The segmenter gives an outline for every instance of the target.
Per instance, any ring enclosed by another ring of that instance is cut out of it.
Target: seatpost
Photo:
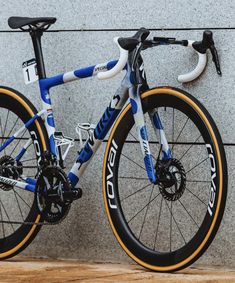
[[[43,79],[46,78],[46,74],[45,69],[43,57],[41,43],[41,36],[43,35],[43,31],[39,29],[33,30],[34,29],[30,30],[30,33],[33,43],[34,50],[37,64],[37,68],[39,79]]]

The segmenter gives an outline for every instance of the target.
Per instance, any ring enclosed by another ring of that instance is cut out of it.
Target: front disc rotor
[[[161,193],[163,197],[169,201],[175,201],[179,199],[183,194],[185,190],[186,186],[186,176],[184,168],[180,161],[176,159],[172,159],[170,162],[170,165],[165,168],[161,171],[161,175],[159,177],[160,182],[159,183],[159,188]]]

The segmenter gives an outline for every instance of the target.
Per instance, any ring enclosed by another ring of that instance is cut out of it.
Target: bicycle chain
[[[5,221],[1,220],[0,223],[7,224],[13,224],[18,225],[16,224],[20,225],[24,224],[25,225],[35,225],[39,226],[48,225],[54,225],[59,224],[63,221],[66,216],[65,217],[61,219],[55,223],[47,222],[37,222],[39,223],[33,222],[28,222],[12,221]]]

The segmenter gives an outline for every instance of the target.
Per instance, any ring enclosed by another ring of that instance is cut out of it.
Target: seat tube
[[[50,152],[54,157],[58,155],[54,137],[55,129],[55,125],[52,107],[49,90],[48,86],[44,82],[46,78],[46,74],[44,62],[41,42],[41,38],[43,34],[43,30],[37,29],[32,29],[30,32],[33,44],[35,56],[37,64],[37,68],[39,79],[39,84],[43,109],[46,110],[44,115],[46,128],[49,139],[50,147]]]
[[[49,140],[50,148],[50,153],[54,156],[58,156],[57,148],[55,142],[54,136],[55,132],[55,124],[54,119],[52,106],[50,97],[49,90],[48,89],[44,87],[44,80],[39,80],[39,84],[41,96],[42,101],[43,109],[46,110],[44,115],[45,123],[46,128]]]
[[[133,115],[135,123],[137,134],[140,142],[141,148],[143,154],[145,167],[147,172],[148,177],[151,182],[155,184],[157,183],[157,179],[155,169],[153,165],[152,157],[149,146],[147,130],[144,119],[143,111],[139,92],[140,86],[141,85],[134,86],[134,85],[129,88],[129,94],[132,110]]]

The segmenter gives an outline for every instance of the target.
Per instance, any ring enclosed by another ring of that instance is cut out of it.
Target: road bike
[[[223,144],[217,128],[209,113],[197,99],[183,90],[168,86],[149,88],[144,68],[142,53],[148,49],[162,45],[179,45],[191,48],[198,54],[198,63],[195,69],[189,73],[178,77],[179,82],[188,82],[197,78],[203,71],[207,63],[207,50],[211,51],[217,72],[221,74],[219,61],[212,34],[209,30],[204,31],[202,41],[178,40],[174,38],[156,37],[147,40],[150,32],[144,28],[139,29],[134,36],[114,38],[120,52],[119,59],[50,77],[46,76],[41,44],[41,36],[57,18],[35,18],[11,17],[8,21],[10,27],[14,29],[19,28],[30,33],[36,58],[23,63],[26,83],[38,78],[42,105],[42,110],[38,111],[24,95],[9,87],[0,87],[0,129],[1,133],[0,162],[0,225],[1,229],[0,248],[0,259],[13,257],[27,247],[38,233],[42,225],[57,224],[67,216],[72,202],[82,197],[82,190],[79,186],[79,181],[93,156],[110,130],[103,163],[103,191],[105,207],[110,225],[117,240],[126,253],[139,264],[154,271],[165,272],[175,271],[186,267],[196,261],[206,250],[212,241],[219,227],[225,207],[227,188],[227,166]],[[75,139],[65,136],[62,132],[56,131],[49,88],[69,82],[94,76],[101,80],[111,78],[123,70],[125,76],[97,124],[79,123],[76,127],[80,143],[80,149],[74,165],[66,172],[64,163],[69,150],[75,143]]]

